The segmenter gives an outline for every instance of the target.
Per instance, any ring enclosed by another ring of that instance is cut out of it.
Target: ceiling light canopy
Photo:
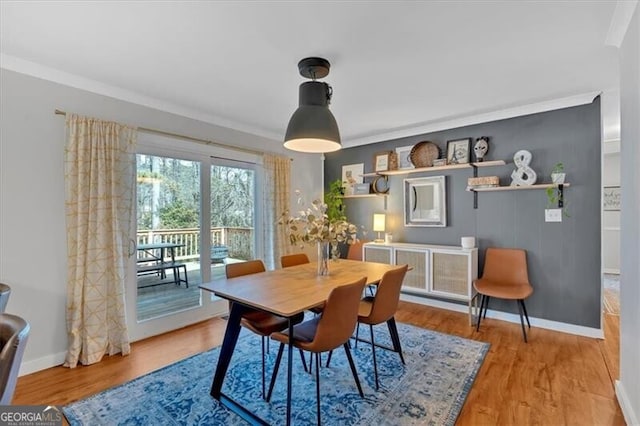
[[[301,84],[299,88],[299,106],[290,119],[286,132],[284,146],[291,150],[310,153],[322,153],[336,151],[341,149],[341,141],[337,122],[328,107],[332,94],[332,87],[327,83],[315,81],[316,79],[325,77],[329,74],[330,64],[326,59],[313,57],[301,60],[298,64],[299,71],[302,76],[313,80]]]

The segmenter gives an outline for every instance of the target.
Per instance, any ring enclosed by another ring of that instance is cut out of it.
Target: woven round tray
[[[416,144],[412,149],[410,153],[409,157],[411,161],[416,168],[425,167],[429,167],[433,166],[433,160],[439,158],[439,150],[438,146],[434,143],[429,141],[424,141]]]

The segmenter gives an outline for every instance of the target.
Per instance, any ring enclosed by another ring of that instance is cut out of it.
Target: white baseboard
[[[566,323],[536,318],[529,316],[531,326],[582,336],[601,339],[605,337],[602,328],[593,328]],[[451,310],[459,312],[468,313],[468,306],[435,299],[426,298],[402,293],[401,300],[429,306]],[[514,323],[520,324],[520,319],[519,315],[498,311],[488,310],[486,315],[487,317]]]
[[[620,269],[612,268],[603,268],[603,272],[607,274],[615,274],[620,275]]]
[[[616,380],[615,385],[616,396],[625,420],[626,424],[630,426],[636,426],[640,425],[639,417],[634,412],[627,394],[623,385],[619,380]]]
[[[49,355],[33,360],[25,361],[21,364],[20,369],[19,376],[22,376],[53,367],[61,365],[64,363],[66,356],[66,352],[60,352],[58,353]]]

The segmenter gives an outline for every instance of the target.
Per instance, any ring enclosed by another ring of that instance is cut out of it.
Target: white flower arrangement
[[[335,246],[339,243],[351,244],[357,241],[357,226],[342,219],[338,219],[330,220],[326,213],[328,205],[317,199],[311,203],[311,206],[299,211],[297,216],[290,216],[289,212],[284,212],[278,223],[282,225],[286,225],[286,230],[289,240],[292,245],[300,245],[301,247],[305,244],[312,245],[319,243],[328,242]],[[297,190],[298,200],[299,205],[305,204],[299,190]]]

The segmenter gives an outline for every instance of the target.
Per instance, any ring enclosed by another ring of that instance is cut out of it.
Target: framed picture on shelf
[[[360,163],[356,164],[346,165],[342,166],[342,182],[344,190],[344,195],[354,195],[354,185],[363,183],[364,163]]]
[[[470,154],[471,138],[464,138],[466,139],[451,140],[447,142],[447,164],[462,164],[469,163],[470,159]]]
[[[619,211],[620,207],[621,197],[620,186],[607,186],[603,188],[603,210],[608,211]]]
[[[385,151],[379,152],[374,154],[374,172],[386,171],[389,170],[389,157],[392,151]]]
[[[396,153],[398,158],[398,169],[411,169],[416,168],[411,161],[410,156],[413,146],[404,146],[395,148]]]

